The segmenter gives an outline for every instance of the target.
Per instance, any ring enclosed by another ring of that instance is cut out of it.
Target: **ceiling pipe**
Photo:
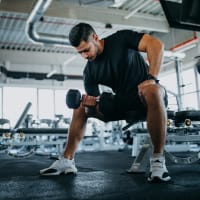
[[[169,50],[174,51],[179,51],[179,52],[183,49],[181,48],[185,48],[187,46],[192,45],[198,42],[198,38],[196,32],[193,32],[193,37],[189,39],[178,44],[177,44],[169,49]],[[194,47],[193,45],[192,49]]]
[[[48,78],[49,78],[58,72],[57,71],[56,69],[55,69],[51,71],[45,76]]]
[[[138,7],[125,16],[124,15],[124,19],[128,19],[134,15],[136,12],[137,14],[137,11],[143,8],[149,4],[151,0],[146,0],[146,3],[145,1],[141,3]]]
[[[45,73],[34,72],[30,72],[26,71],[27,72],[15,71],[11,71],[5,68],[7,67],[4,66],[0,66],[0,72],[6,76],[4,77],[15,79],[20,79],[26,78],[38,80],[42,80],[49,79],[59,81],[65,81],[67,77],[67,80],[83,80],[83,76],[82,75],[78,75],[62,74],[58,73],[54,74],[52,74],[52,76],[47,77],[47,74]]]
[[[164,53],[164,57],[175,58],[184,59],[186,56],[186,54],[182,52],[177,52],[169,51],[165,50]]]
[[[40,21],[43,16],[44,13],[49,6],[51,4],[52,0],[38,0],[35,5],[28,18],[26,22],[25,31],[29,39],[30,39],[34,42],[46,44],[55,45],[62,45],[66,46],[71,47],[70,42],[69,44],[69,39],[60,35],[48,34],[43,33],[41,34],[37,33],[35,26],[35,23],[39,21]]]

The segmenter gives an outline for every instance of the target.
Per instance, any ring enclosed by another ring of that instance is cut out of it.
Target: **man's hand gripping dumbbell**
[[[95,107],[98,103],[99,111],[104,115],[106,115],[112,113],[114,108],[113,105],[114,96],[112,93],[104,92],[99,96],[97,97],[86,95],[81,95],[80,91],[79,91],[75,89],[70,89],[67,94],[66,97],[66,103],[69,108],[76,109],[80,106],[80,104],[81,102],[83,106],[88,107]]]
[[[82,95],[82,97],[80,91],[74,89],[70,89],[67,94],[66,97],[66,103],[69,108],[76,109],[80,106],[80,102],[81,104],[82,102],[83,106],[91,107],[95,107],[99,101],[99,97],[97,97],[86,95]]]

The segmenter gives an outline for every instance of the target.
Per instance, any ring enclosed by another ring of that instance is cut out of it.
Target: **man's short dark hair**
[[[87,42],[91,33],[95,33],[95,31],[92,26],[86,23],[80,23],[76,25],[71,29],[71,30],[69,34],[69,40],[71,45],[75,47],[79,46],[79,45],[81,41],[85,41]]]

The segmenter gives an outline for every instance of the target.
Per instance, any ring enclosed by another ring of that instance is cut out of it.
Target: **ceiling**
[[[88,21],[93,25],[100,37],[103,37],[116,31],[123,28],[130,28],[139,31],[152,32],[150,31],[164,32],[168,32],[168,26],[159,1],[153,0],[79,0],[54,0],[47,9],[47,10],[42,21],[37,21],[37,31],[41,33],[46,33],[59,36],[68,35],[70,28],[80,21]],[[25,32],[26,21],[33,7],[37,0],[19,0],[15,1],[11,0],[2,0],[0,4],[0,49],[31,51],[64,53],[73,52],[71,47],[66,47],[46,46],[35,43],[29,40]],[[110,24],[113,28],[106,28],[106,24]]]
[[[169,32],[169,27],[160,3],[158,0],[53,0],[43,15],[43,17],[35,23],[35,27],[38,34],[48,36],[57,39],[67,38],[70,30],[75,24],[82,21],[90,23],[95,29],[100,38],[104,37],[117,31],[118,30],[126,28],[147,33],[156,33],[165,34]],[[60,74],[64,74],[73,77],[81,76],[85,62],[74,50],[70,45],[58,45],[46,43],[40,43],[32,41],[26,32],[27,20],[34,6],[39,0],[19,0],[15,1],[11,0],[0,0],[0,64],[4,66],[6,70],[23,72],[27,71],[32,72],[48,73],[54,71]]]

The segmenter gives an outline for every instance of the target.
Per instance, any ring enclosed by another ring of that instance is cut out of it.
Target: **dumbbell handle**
[[[72,89],[70,89],[67,94],[66,97],[66,103],[69,108],[77,109],[80,105],[81,102],[83,106],[87,106],[89,107],[96,106],[97,103],[101,104],[102,109],[104,110],[104,107],[107,110],[109,110],[109,107],[112,107],[112,101],[113,97],[112,93],[104,92],[99,96],[97,97],[92,96],[88,95],[81,95],[80,91]]]
[[[96,105],[99,101],[100,97],[99,96],[97,97],[86,95],[82,95],[81,101],[84,106],[96,106]]]

